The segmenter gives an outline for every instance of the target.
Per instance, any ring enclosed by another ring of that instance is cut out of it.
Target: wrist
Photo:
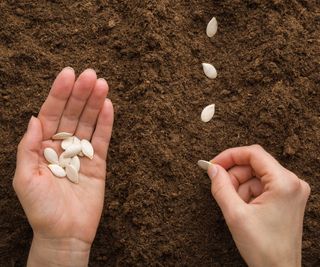
[[[80,267],[88,266],[91,244],[85,242],[75,238],[56,238],[58,239],[45,238],[34,235],[34,236],[29,254],[27,267],[31,267],[44,266],[52,267],[54,266],[71,267],[75,266]]]
[[[263,267],[264,266],[283,267],[301,267],[301,253],[291,253],[294,251],[284,251],[280,252],[281,250],[280,248],[279,250],[280,253],[274,253],[271,257],[270,255],[265,257],[259,264],[252,266],[259,266]]]

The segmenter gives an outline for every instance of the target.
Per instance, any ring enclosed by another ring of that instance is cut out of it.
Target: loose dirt
[[[219,152],[229,147],[259,143],[269,151],[285,166],[310,183],[312,192],[306,211],[303,241],[303,266],[320,266],[320,242],[318,237],[320,228],[320,158],[319,154],[320,126],[320,43],[320,7],[316,0],[231,0],[215,1],[193,0],[137,0],[23,1],[4,0],[0,2],[0,138],[1,142],[0,169],[1,180],[0,185],[0,266],[25,266],[32,232],[11,185],[15,167],[15,151],[31,115],[36,115],[49,90],[55,76],[64,66],[73,66],[78,73],[88,67],[94,68],[100,77],[105,77],[109,82],[111,98],[115,107],[115,124],[109,153],[107,182],[104,212],[91,254],[90,266],[245,266],[233,242],[220,211],[210,193],[210,182],[206,175],[196,164],[198,159],[210,159]],[[216,114],[209,123],[200,122],[200,114],[205,105],[216,103]],[[218,78],[209,81],[203,73],[201,62],[210,62],[218,69]],[[219,23],[218,33],[210,40],[205,33],[206,25],[214,15]]]

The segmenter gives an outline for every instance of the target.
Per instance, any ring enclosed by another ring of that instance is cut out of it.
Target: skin
[[[85,70],[76,80],[74,70],[66,67],[58,75],[45,102],[42,107],[37,118],[32,117],[27,130],[18,147],[16,172],[13,181],[13,186],[31,225],[34,234],[27,265],[32,267],[43,266],[87,266],[91,247],[100,219],[103,207],[106,171],[106,159],[113,123],[113,109],[111,101],[107,99],[108,85],[104,79],[97,79],[96,74],[92,69]],[[228,149],[214,158],[208,172],[212,182],[212,193],[222,211],[239,251],[249,266],[301,266],[301,245],[304,210],[310,191],[309,185],[294,174],[283,167],[259,145]],[[76,185],[70,182],[66,178],[58,179],[52,175],[43,156],[43,149],[50,146],[61,154],[60,141],[50,141],[51,136],[60,131],[72,132],[81,139],[90,139],[96,153],[93,159],[81,158],[80,183]]]
[[[215,163],[207,170],[212,182],[212,193],[222,211],[235,242],[242,256],[249,266],[259,267],[266,266],[301,266],[301,251],[303,220],[306,203],[310,193],[310,186],[294,174],[280,165],[276,160],[259,145],[228,149],[217,156],[210,162]]]
[[[42,107],[37,118],[32,117],[29,123],[27,131],[18,147],[16,172],[13,181],[13,186],[32,227],[34,234],[28,260],[28,266],[87,266],[91,245],[94,239],[101,215],[103,207],[106,171],[106,157],[113,124],[113,109],[111,101],[106,98],[108,91],[108,83],[103,79],[97,79],[95,71],[87,69],[75,80],[74,70],[70,68],[65,68],[58,75],[47,98]],[[47,163],[43,156],[43,149],[50,146],[61,154],[60,141],[50,141],[51,136],[60,131],[74,133],[78,138],[91,140],[95,153],[92,160],[85,157],[81,158],[80,183],[76,185],[70,182],[65,178],[61,179],[54,177],[47,167]]]

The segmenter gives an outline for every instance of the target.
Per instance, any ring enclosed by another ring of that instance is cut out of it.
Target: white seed
[[[62,149],[66,150],[66,149],[74,143],[74,139],[73,137],[69,137],[65,139],[61,142],[61,145]]]
[[[73,136],[73,144],[80,144],[81,143],[80,139],[75,136]]]
[[[66,176],[66,173],[64,169],[60,166],[56,164],[49,164],[48,167],[55,176],[60,177],[61,177],[61,178]]]
[[[213,37],[216,34],[218,26],[217,21],[215,17],[213,17],[209,22],[206,29],[206,33],[209,38]]]
[[[217,72],[214,66],[208,63],[202,63],[203,69],[204,72],[207,77],[211,79],[215,79],[217,76]]]
[[[214,116],[215,110],[215,104],[213,104],[206,106],[202,111],[201,116],[201,120],[204,122],[209,122],[212,118]]]
[[[54,149],[48,147],[44,149],[44,156],[47,161],[52,164],[58,164],[59,160],[58,162],[58,156]]]
[[[63,152],[59,157],[59,165],[62,167],[66,167],[69,163],[70,165],[70,163],[72,159],[69,157],[65,157],[65,152]]]
[[[67,148],[64,153],[64,157],[70,157],[70,158],[76,155],[80,152],[81,152],[82,146],[83,145],[77,144],[73,144]]]
[[[198,162],[198,166],[204,170],[205,170],[207,171],[210,165],[214,165],[212,163],[204,160],[199,160]]]
[[[68,178],[71,182],[76,183],[76,184],[79,183],[79,178],[78,173],[76,169],[73,165],[67,165],[66,168],[66,174]]]
[[[71,160],[70,165],[73,165],[77,171],[78,173],[80,169],[80,160],[78,156],[74,156]]]
[[[94,152],[93,148],[91,144],[88,140],[84,139],[81,140],[82,151],[84,155],[91,159],[93,158]]]
[[[64,132],[60,132],[52,136],[52,139],[56,140],[60,140],[65,139],[72,136],[72,134],[70,133]]]

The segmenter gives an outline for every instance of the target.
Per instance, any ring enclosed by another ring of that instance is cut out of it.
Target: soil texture
[[[81,0],[27,1],[1,0],[0,5],[0,140],[1,144],[0,165],[0,266],[25,266],[32,235],[32,231],[12,188],[16,149],[31,116],[37,114],[57,73],[65,66],[72,66],[79,73],[87,67],[93,67],[99,76],[107,78],[110,88],[110,96],[115,108],[115,124],[109,152],[105,207],[91,254],[89,266],[246,266],[237,250],[219,209],[210,192],[210,182],[207,176],[196,164],[198,159],[211,159],[218,153],[230,147],[259,143],[284,165],[310,184],[312,191],[306,210],[303,240],[303,266],[320,266],[320,240],[318,236],[320,229],[320,67],[320,3],[316,0],[224,0],[218,1],[190,0]],[[201,123],[200,114],[205,105],[216,103],[216,114],[210,123]],[[208,80],[202,72],[201,62],[213,63],[219,73],[215,80]],[[210,40],[205,34],[206,24],[214,15],[219,25],[217,34]]]

